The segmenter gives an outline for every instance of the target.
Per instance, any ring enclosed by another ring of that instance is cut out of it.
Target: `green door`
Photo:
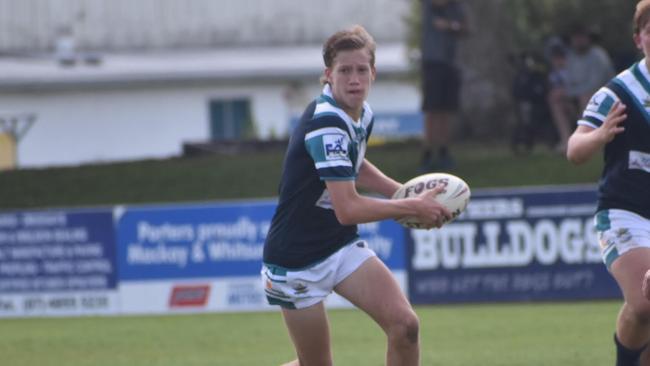
[[[253,137],[251,112],[250,111],[250,102],[246,99],[237,99],[233,100],[218,100],[210,101],[211,136],[212,140],[233,140],[251,138]]]

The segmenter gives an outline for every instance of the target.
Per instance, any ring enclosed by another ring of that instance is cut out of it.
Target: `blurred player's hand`
[[[607,116],[601,127],[595,131],[600,134],[600,138],[603,143],[608,143],[612,141],[615,137],[617,135],[623,132],[625,129],[622,125],[627,116],[625,113],[626,109],[626,106],[618,101],[616,101]]]

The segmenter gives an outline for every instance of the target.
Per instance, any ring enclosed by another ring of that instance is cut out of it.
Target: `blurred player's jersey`
[[[364,159],[367,143],[373,124],[373,113],[366,102],[360,120],[355,121],[339,108],[332,96],[330,87],[326,84],[321,95],[307,107],[298,125],[292,134],[285,158],[279,190],[279,202],[265,243],[263,259],[265,263],[293,269],[309,266],[329,256],[358,236],[356,225],[344,226],[339,223],[335,215],[326,186],[324,181],[343,180],[354,181]]]
[[[619,101],[625,105],[627,117],[621,125],[626,129],[606,145],[604,153],[605,164],[599,187],[599,210],[608,209],[622,209],[634,212],[650,219],[650,75],[644,59],[627,70],[623,71],[606,85],[594,94],[577,124],[599,129],[615,102]]]

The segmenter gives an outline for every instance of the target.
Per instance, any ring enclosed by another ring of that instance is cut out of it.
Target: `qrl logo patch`
[[[346,135],[336,134],[327,134],[323,136],[323,143],[325,155],[326,160],[339,160],[348,158],[348,143],[349,139]]]

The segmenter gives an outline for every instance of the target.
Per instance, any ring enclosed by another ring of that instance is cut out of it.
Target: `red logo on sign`
[[[207,304],[208,297],[210,290],[210,285],[176,285],[172,290],[169,303],[169,307],[201,307]]]

